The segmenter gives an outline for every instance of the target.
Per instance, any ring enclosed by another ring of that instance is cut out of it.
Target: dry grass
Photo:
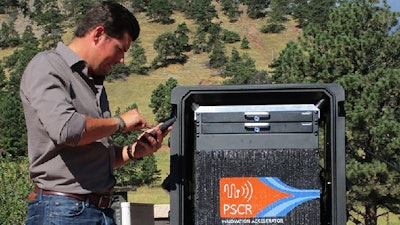
[[[1,49],[0,52],[0,61],[9,56],[13,53],[15,49],[13,48],[8,48],[4,49]]]

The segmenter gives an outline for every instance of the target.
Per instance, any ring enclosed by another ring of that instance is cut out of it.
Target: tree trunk
[[[365,205],[366,212],[365,217],[365,225],[377,225],[377,212],[376,197],[376,193],[372,192],[369,196],[369,200]]]

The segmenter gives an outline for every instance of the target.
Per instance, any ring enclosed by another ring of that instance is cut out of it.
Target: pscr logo
[[[278,217],[283,217],[297,206],[305,202],[315,199],[320,198],[320,190],[316,189],[306,190],[294,188],[284,183],[277,177],[229,177],[229,178],[220,178],[220,214],[221,218],[255,218]]]

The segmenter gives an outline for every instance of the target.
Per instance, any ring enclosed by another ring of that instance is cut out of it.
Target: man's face
[[[92,58],[93,59],[90,68],[90,73],[95,76],[106,76],[116,64],[120,63],[124,63],[124,55],[128,50],[130,46],[132,39],[126,32],[122,39],[118,39],[109,37],[105,34],[100,37],[99,43],[95,51],[93,51]]]

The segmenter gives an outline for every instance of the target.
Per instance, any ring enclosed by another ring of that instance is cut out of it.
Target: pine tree
[[[138,74],[147,74],[149,69],[147,65],[146,67],[147,62],[147,58],[145,53],[145,49],[141,46],[141,42],[140,39],[137,40],[131,43],[131,46],[129,50],[129,55],[130,55],[132,59],[128,65],[128,69],[129,68],[131,72]]]
[[[228,60],[228,58],[226,55],[226,49],[224,43],[223,44],[220,40],[219,43],[216,43],[209,57],[210,61],[209,62],[211,68],[219,68],[223,67]]]
[[[76,20],[74,21],[79,21],[85,14],[87,10],[87,9],[91,7],[95,1],[96,0],[65,0],[63,1],[62,1],[64,9],[66,9],[68,13],[67,12],[68,16],[72,17]]]
[[[271,0],[270,9],[268,13],[269,19],[268,17],[267,24],[265,25],[261,28],[261,32],[266,33],[278,33],[284,30],[285,28],[284,24],[282,23],[288,20],[286,16],[290,13],[289,4],[291,0]]]
[[[152,68],[156,68],[160,66],[166,66],[173,63],[185,63],[188,57],[183,53],[187,50],[183,48],[188,43],[182,43],[183,38],[182,33],[178,33],[175,31],[174,33],[168,32],[162,34],[155,40],[153,45],[158,54],[152,61]],[[161,63],[161,65],[158,64]]]
[[[246,37],[242,37],[244,38],[242,39],[240,48],[243,49],[250,49],[249,42],[247,38]]]
[[[8,22],[10,23],[3,22],[1,27],[0,30],[0,48],[12,47],[16,47],[20,43],[20,39],[18,34],[16,30],[15,29],[14,25],[12,22]]]
[[[163,121],[163,119],[169,118],[171,114],[172,108],[172,107],[170,103],[171,93],[172,89],[176,87],[178,84],[177,80],[171,77],[164,83],[166,84],[159,84],[155,90],[154,88],[151,98],[151,102],[149,105],[150,108],[152,108],[152,111],[155,116],[157,121],[159,122]]]
[[[172,14],[172,6],[168,1],[160,0],[150,0],[148,6],[147,11],[147,15],[156,22],[158,22],[162,24],[170,24],[174,22],[174,20],[170,18]]]
[[[0,100],[3,95],[4,90],[5,92],[4,88],[6,87],[6,78],[4,70],[2,66],[0,64]]]
[[[221,37],[221,33],[222,29],[220,24],[218,23],[214,23],[210,25],[208,32],[207,48],[207,52],[210,52],[216,44],[220,43]]]
[[[39,41],[33,31],[33,29],[31,25],[27,25],[24,30],[22,34],[21,38],[23,41],[23,43],[22,44],[24,49],[37,49],[39,45]]]
[[[222,73],[222,76],[229,78],[222,83],[226,84],[253,84],[255,77],[258,72],[255,66],[255,62],[246,52],[242,55],[233,47],[229,62],[225,64],[225,69]]]
[[[0,145],[3,149],[5,154],[11,157],[26,156],[27,142],[26,126],[24,122],[24,117],[22,109],[22,104],[19,98],[19,95],[15,95],[16,93],[7,92],[0,98],[0,108],[2,109],[0,113]]]
[[[207,32],[210,27],[212,24],[212,20],[217,17],[217,13],[215,7],[211,2],[211,0],[198,0],[196,1],[191,1],[189,2],[185,11],[187,15],[191,15],[190,16],[189,18],[193,18],[198,25]]]
[[[61,25],[61,21],[63,20],[63,16],[60,13],[58,9],[51,9],[42,14],[42,16],[41,20],[43,20],[47,21],[43,28],[43,33],[41,37],[41,41],[42,47],[46,49],[50,49],[55,48],[58,42],[62,40],[62,36],[64,32],[64,28]]]
[[[293,0],[271,0],[270,6],[270,10],[268,13],[269,19],[267,20],[271,23],[278,23],[282,22],[287,21],[287,20],[286,16],[290,14],[290,2]]]
[[[187,5],[189,4],[187,0],[171,0],[170,2],[172,5],[174,10],[176,10],[180,12],[185,12]]]
[[[62,25],[61,25],[65,18],[65,17],[61,12],[57,2],[51,1],[35,1],[35,10],[33,14],[33,20],[36,21],[39,26],[42,26],[42,30],[41,41],[42,48],[47,49],[55,48],[56,44],[60,41],[63,33],[64,33],[64,29]]]
[[[290,4],[292,9],[291,13],[298,22],[300,27],[304,27],[311,23],[324,27],[328,20],[329,12],[336,6],[337,0],[292,0]]]
[[[22,106],[19,96],[19,87],[22,74],[31,59],[38,51],[34,45],[24,45],[23,49],[15,50],[14,53],[5,59],[5,66],[10,72],[9,78],[5,80],[3,79],[2,97],[0,99],[0,122],[0,145],[8,155],[13,157],[26,155],[27,143],[27,139],[26,128]]]
[[[193,51],[195,54],[199,54],[203,52],[207,52],[208,51],[207,40],[207,33],[204,31],[200,29],[197,29],[197,31],[194,37],[193,44]]]
[[[177,28],[174,32],[175,35],[179,44],[179,49],[182,51],[190,51],[189,37],[188,34],[190,33],[190,29],[187,27],[186,23],[181,23],[183,24],[179,24]]]
[[[19,6],[19,4],[18,0],[2,0],[0,3],[0,14],[7,13],[11,12],[12,10],[18,6]]]
[[[143,160],[138,162],[139,166],[139,168],[137,178],[138,180],[139,178],[143,185],[149,185],[153,184],[162,177],[160,177],[161,172],[157,167],[157,163],[156,159],[154,155],[151,155],[146,157]]]
[[[150,0],[132,0],[132,2],[131,6],[134,12],[145,12],[147,11]]]
[[[226,0],[221,0],[220,2],[223,13],[228,16],[230,22],[232,23],[237,21],[239,16],[240,16],[241,12],[239,9],[239,3],[238,1]]]
[[[349,219],[355,221],[356,217],[362,216],[365,224],[377,225],[378,208],[400,214],[400,176],[398,162],[400,162],[399,150],[400,142],[400,110],[399,105],[400,93],[399,59],[400,47],[396,43],[400,43],[400,37],[398,33],[390,34],[390,29],[397,24],[397,16],[386,7],[378,7],[374,1],[362,0],[353,0],[341,4],[332,11],[324,29],[320,24],[307,26],[302,37],[298,43],[290,42],[276,61],[271,65],[274,69],[273,80],[278,83],[312,82],[339,83],[344,87],[346,95],[345,106],[346,113],[347,155],[348,201]],[[360,205],[365,208],[360,211]]]
[[[269,7],[270,1],[271,0],[244,0],[244,2],[247,6],[247,13],[250,18],[255,19],[265,17],[265,12],[268,7]]]
[[[224,29],[223,28],[221,35],[220,34],[220,39],[225,43],[232,43],[239,42],[241,39],[239,34],[233,31],[228,30]]]

